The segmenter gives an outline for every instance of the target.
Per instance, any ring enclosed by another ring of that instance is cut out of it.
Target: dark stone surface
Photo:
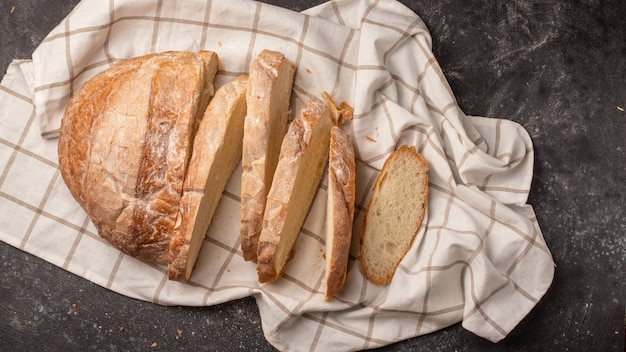
[[[529,131],[535,146],[535,174],[530,198],[557,266],[554,282],[545,297],[508,337],[498,344],[493,344],[466,331],[458,324],[426,336],[411,339],[380,349],[386,351],[624,351],[625,283],[626,277],[626,112],[618,110],[626,106],[626,2],[622,0],[602,1],[598,0],[510,1],[469,0],[462,2],[444,1],[403,1],[427,23],[433,37],[433,50],[462,108],[467,114],[509,119],[520,123]],[[123,297],[0,242],[2,269],[0,277],[0,346],[8,351],[87,351],[148,350],[153,342],[158,350],[273,350],[263,337],[257,308],[252,298],[204,308],[164,307]],[[4,73],[13,58],[28,58],[41,40],[73,7],[78,1],[25,0],[3,2],[0,6],[0,72]],[[322,1],[267,1],[299,11]]]

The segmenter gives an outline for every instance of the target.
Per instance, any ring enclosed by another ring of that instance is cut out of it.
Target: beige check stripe
[[[422,20],[404,6],[392,0],[335,0],[300,13],[248,0],[210,1],[85,0],[45,38],[30,60],[13,61],[0,86],[0,214],[0,240],[46,260],[106,288],[128,296],[165,305],[212,305],[248,296],[256,297],[266,339],[280,350],[356,350],[376,347],[424,334],[461,322],[466,329],[493,342],[504,338],[539,301],[553,280],[554,265],[531,206],[526,204],[532,177],[534,147],[524,128],[508,120],[468,116],[461,111],[431,49],[431,36]],[[67,99],[95,74],[125,58],[165,50],[212,50],[219,53],[223,66],[216,79],[218,86],[245,72],[258,52],[266,48],[280,51],[298,65],[291,108],[294,115],[305,100],[326,91],[354,106],[355,118],[344,126],[354,138],[357,160],[357,208],[349,272],[344,290],[328,303],[323,300],[326,180],[322,182],[282,279],[272,284],[258,284],[254,264],[243,261],[239,246],[240,168],[233,174],[222,197],[190,283],[168,282],[165,267],[140,262],[117,251],[100,238],[91,222],[69,194],[57,169],[56,138]],[[358,234],[378,171],[390,153],[400,144],[415,145],[429,163],[430,193],[426,222],[389,286],[380,288],[365,281],[358,262]]]

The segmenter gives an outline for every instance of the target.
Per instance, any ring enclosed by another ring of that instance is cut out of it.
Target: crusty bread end
[[[87,212],[101,236],[125,253],[141,260],[165,264],[169,258],[169,243],[171,231],[174,226],[195,130],[213,92],[213,80],[219,65],[219,57],[213,52],[201,51],[197,53],[172,51],[151,54],[122,61],[101,72],[85,83],[81,89],[70,99],[62,121],[58,146],[59,165],[61,174],[71,193]]]

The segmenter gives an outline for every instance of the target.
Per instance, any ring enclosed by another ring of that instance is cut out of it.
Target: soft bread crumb
[[[428,196],[428,186],[427,165],[424,159],[414,148],[403,145],[390,156],[385,163],[376,181],[373,191],[373,195],[367,208],[361,235],[361,264],[366,277],[375,284],[385,285],[390,282],[400,262],[410,248],[423,220]]]

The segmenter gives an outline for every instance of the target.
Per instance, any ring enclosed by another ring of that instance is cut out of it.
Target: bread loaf
[[[325,275],[325,300],[328,300],[343,287],[346,277],[348,260],[352,236],[353,221],[355,206],[355,159],[351,137],[338,126],[332,126],[329,153],[326,232]]]
[[[196,128],[213,93],[213,80],[219,65],[217,54],[210,52],[202,51],[198,53],[182,52],[169,52],[152,54],[123,61],[98,74],[86,83],[69,101],[61,126],[58,151],[61,174],[71,193],[90,216],[100,235],[125,253],[146,261],[167,263],[169,258],[169,240],[177,217],[184,178]]]
[[[170,261],[168,267],[169,278],[180,281],[188,281],[198,256],[205,235],[229,177],[241,159],[244,120],[246,115],[246,102],[247,76],[241,76],[236,79],[220,87],[209,104],[196,134],[191,157],[185,178],[178,216],[170,241]]]
[[[286,59],[282,53],[268,50],[264,50],[257,57],[250,67],[247,97],[247,116],[245,122],[242,161],[241,190],[241,216],[240,235],[241,247],[245,261],[256,259],[258,242],[262,227],[262,221],[265,208],[267,194],[272,182],[280,151],[281,143],[287,129],[290,99],[295,70],[295,66]]]
[[[339,118],[334,115],[339,113],[333,102],[312,98],[302,108],[297,116],[291,123],[282,143],[275,175],[269,191],[258,245],[257,272],[259,282],[273,282],[281,276],[294,244],[297,238],[322,176],[329,156],[330,128]]]
[[[424,218],[428,197],[428,188],[427,163],[414,147],[403,145],[390,155],[377,178],[372,192],[372,196],[366,210],[361,233],[360,244],[360,261],[365,276],[372,282],[378,285],[385,285],[390,283],[400,262],[411,246]]]

